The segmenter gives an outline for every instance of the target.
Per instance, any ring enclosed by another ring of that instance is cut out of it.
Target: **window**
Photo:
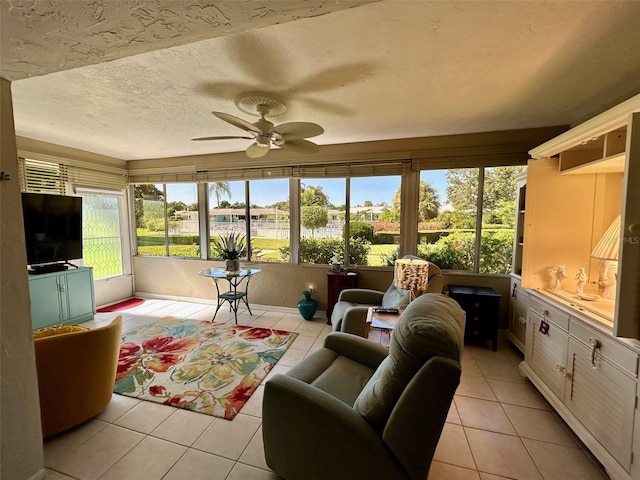
[[[166,222],[165,221],[165,196],[164,185],[145,184],[134,186],[134,204],[136,224],[136,239],[137,253],[141,255],[153,255],[168,256],[168,246],[165,241]]]
[[[166,211],[167,241],[170,256],[189,257],[200,258],[200,243],[197,192],[197,183],[187,184],[167,184],[165,188],[166,196]]]
[[[327,179],[306,178],[301,180],[299,201],[300,221],[300,262],[314,264],[329,264],[334,255],[342,263],[344,263],[345,248],[344,232],[346,209],[346,182],[345,178]]]
[[[392,266],[399,253],[401,202],[401,176],[378,176],[376,177],[358,177],[350,179],[350,234],[352,238],[366,239],[370,244],[366,256],[366,262],[361,259],[354,263],[373,266]],[[353,246],[350,250],[353,255],[367,247],[357,242],[352,241]]]
[[[517,166],[513,167],[493,167],[484,169],[482,231],[480,248],[479,271],[485,273],[507,273],[511,271],[512,265],[516,208],[516,176],[523,171],[524,167]]]
[[[285,262],[290,246],[290,216],[289,193],[289,179],[271,179],[269,180],[254,180],[249,182],[250,201],[251,205],[249,218],[252,249],[252,259],[267,262]]]
[[[197,184],[193,183],[185,184],[143,184],[134,186],[134,204],[136,223],[137,252],[141,255],[191,257],[200,258],[199,220],[197,194]]]
[[[464,270],[474,271],[477,210],[478,178],[479,169],[451,169],[421,171],[420,177],[419,226],[418,225],[419,236],[418,255],[434,263],[443,269]]]
[[[445,269],[475,271],[485,273],[510,273],[514,230],[516,174],[524,170],[522,166],[465,168],[441,170],[423,170],[420,175],[419,238],[418,255]],[[479,191],[482,195],[481,210],[477,210]]]
[[[82,208],[83,212],[83,264],[93,267],[94,280],[123,274],[122,238],[120,220],[120,203],[123,198],[119,195],[109,195],[83,194]]]
[[[246,186],[244,181],[238,181],[230,182],[226,181],[224,182],[212,182],[208,184],[209,200],[209,228],[210,238],[226,236],[232,234],[237,234],[243,237],[247,236],[247,215],[245,199],[246,198],[245,189]],[[212,249],[211,257],[216,259],[217,255]]]
[[[201,242],[231,233],[236,233],[251,240],[251,261],[328,265],[334,256],[346,265],[391,266],[400,254],[416,253],[445,269],[490,273],[508,273],[511,269],[513,242],[513,206],[516,174],[524,167],[465,166],[464,162],[457,162],[457,168],[437,168],[452,162],[448,160],[417,165],[423,170],[412,169],[410,163],[337,166],[305,166],[293,171],[279,171],[280,178],[271,178],[272,170],[246,171],[224,180],[200,184],[196,183],[141,185],[134,186],[139,254],[204,258],[207,252],[201,249]],[[198,191],[202,204],[198,213]],[[214,251],[208,257],[217,258]]]

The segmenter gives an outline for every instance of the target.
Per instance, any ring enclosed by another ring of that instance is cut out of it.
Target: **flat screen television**
[[[37,193],[22,193],[22,203],[28,265],[33,266],[63,262],[82,258],[82,198],[67,196]]]

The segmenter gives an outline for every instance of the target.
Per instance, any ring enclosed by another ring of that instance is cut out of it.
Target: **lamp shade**
[[[415,292],[425,290],[428,278],[428,262],[420,259],[400,259],[395,261],[394,276],[394,285],[398,288]]]
[[[620,239],[621,217],[617,216],[603,235],[591,253],[591,257],[598,259],[609,260],[618,260]]]

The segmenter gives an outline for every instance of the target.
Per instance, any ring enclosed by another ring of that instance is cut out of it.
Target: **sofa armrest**
[[[351,407],[327,393],[303,382],[285,375],[276,375],[266,383],[262,408],[262,429],[266,464],[278,474],[286,478],[303,478],[307,480],[325,480],[329,478],[376,478],[395,479],[406,478],[406,473],[400,463],[381,440],[380,434]],[[322,454],[322,461],[312,461],[312,457],[318,459]]]
[[[340,292],[338,301],[344,301],[357,304],[374,305],[381,305],[384,293],[376,290],[354,288],[356,289],[345,289]]]
[[[367,330],[366,320],[369,307],[363,306],[356,306],[354,307],[350,307],[345,310],[341,322],[340,331],[366,338],[367,336]]]
[[[325,338],[324,347],[332,350],[338,354],[346,357],[363,364],[373,369],[377,369],[381,362],[387,357],[389,352],[387,347],[370,341],[364,338],[350,334],[341,332],[332,332]]]

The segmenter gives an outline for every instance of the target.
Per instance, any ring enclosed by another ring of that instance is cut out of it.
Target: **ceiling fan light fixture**
[[[256,144],[260,145],[261,146],[265,146],[269,147],[271,142],[271,136],[268,134],[259,134],[255,139]]]

